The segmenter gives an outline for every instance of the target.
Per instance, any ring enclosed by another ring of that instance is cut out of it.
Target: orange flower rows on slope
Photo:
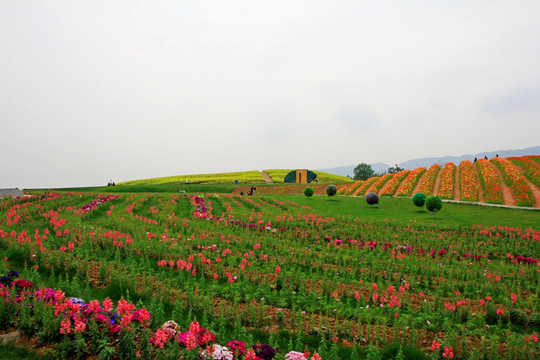
[[[476,182],[476,176],[472,162],[467,160],[463,160],[460,165],[460,192],[461,196],[460,200],[465,201],[479,201],[478,190]]]
[[[380,195],[386,195],[393,196],[393,195],[398,187],[402,181],[411,171],[409,170],[404,170],[397,173],[384,185],[380,191]]]
[[[484,201],[488,203],[503,204],[503,200],[501,186],[499,179],[496,172],[495,173],[494,165],[487,160],[483,159],[479,159],[476,163],[478,169],[480,174],[480,180],[482,184],[484,192]]]
[[[522,156],[524,157],[511,157],[506,159],[517,165],[522,167],[525,171],[524,175],[533,183],[538,186],[540,186],[540,164],[531,159],[535,157],[528,157]]]
[[[508,159],[502,158],[495,158],[490,160],[493,163],[502,170],[503,174],[504,181],[507,186],[511,187],[514,194],[517,200],[517,206],[533,206],[534,202],[534,197],[531,190],[528,185],[525,176],[520,173],[517,169]]]
[[[456,166],[453,162],[448,162],[445,166],[442,171],[441,182],[438,196],[444,199],[453,199],[454,197],[455,170]]]
[[[424,177],[421,181],[418,191],[419,192],[423,193],[426,195],[430,195],[433,193],[433,189],[436,178],[441,168],[441,166],[437,164],[433,164],[427,171],[425,176]]]
[[[410,172],[397,189],[396,196],[405,197],[411,196],[413,191],[421,176],[427,171],[425,167],[420,167]]]
[[[376,193],[380,192],[379,191],[385,183],[391,179],[395,174],[386,174],[382,176],[370,186],[369,187],[364,193],[365,194],[372,192]]]
[[[373,177],[368,179],[357,189],[356,194],[359,195],[363,195],[366,193],[366,189],[368,189],[371,185],[379,180],[379,177]]]
[[[363,180],[359,180],[352,184],[348,184],[343,186],[339,188],[337,194],[340,195],[350,195],[360,186],[361,186],[364,181]]]

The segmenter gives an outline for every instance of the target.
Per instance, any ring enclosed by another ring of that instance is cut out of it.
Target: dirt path
[[[516,206],[517,202],[515,198],[511,189],[505,184],[502,172],[501,171],[497,166],[493,166],[494,169],[496,173],[499,178],[499,182],[501,186],[502,195],[503,197],[503,201],[505,205]]]
[[[426,170],[422,176],[421,176],[414,189],[413,190],[412,195],[417,194],[415,193],[419,192],[419,188],[421,187],[422,183],[424,180],[427,174],[427,172]]]
[[[439,191],[441,183],[443,169],[442,166],[438,173],[435,180],[433,189],[432,191],[433,195],[439,195]]]
[[[485,199],[482,184],[480,178],[481,175],[479,170],[477,166],[473,164],[474,172],[475,172],[476,184],[478,191],[478,196],[479,202],[485,202]]]
[[[267,172],[263,171],[260,171],[261,174],[264,179],[266,184],[273,184],[274,182]]]
[[[533,207],[536,208],[540,208],[540,188],[531,182],[526,178],[528,185],[532,192],[534,197],[534,202]],[[514,165],[518,170],[521,173],[525,176],[525,171],[522,167],[515,164]]]
[[[460,170],[460,165],[456,165],[455,170],[455,174],[454,193],[454,200],[459,201],[460,201],[460,185],[461,181],[460,176],[461,171]]]

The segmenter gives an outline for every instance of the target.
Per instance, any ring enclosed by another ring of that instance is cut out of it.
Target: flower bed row
[[[443,199],[454,199],[455,174],[456,165],[452,162],[447,162],[442,171],[441,182],[438,195]]]
[[[371,192],[378,193],[382,186],[394,176],[394,174],[386,174],[378,178],[377,181],[373,182],[362,194],[359,195],[364,195],[369,193]]]
[[[534,202],[534,197],[532,192],[527,183],[525,176],[520,173],[512,163],[508,160],[504,158],[495,158],[490,160],[493,163],[502,171],[505,184],[511,188],[517,201],[517,206],[525,206],[529,207],[533,206]]]
[[[536,162],[531,159],[534,157],[528,157],[522,156],[524,157],[511,157],[506,159],[517,165],[522,167],[524,170],[524,175],[535,185],[540,187],[540,163]]]
[[[494,165],[485,159],[480,159],[476,161],[476,165],[480,175],[480,180],[483,188],[484,198],[485,203],[503,204],[503,200],[501,186],[499,182],[500,181],[494,168]]]
[[[479,200],[478,187],[477,189],[476,175],[472,161],[465,160],[460,163],[460,201],[472,201],[476,202]]]
[[[379,195],[382,196],[386,195],[387,196],[393,196],[399,186],[403,180],[404,179],[408,176],[411,171],[409,170],[404,170],[397,173],[388,181],[386,183],[381,189]]]
[[[421,182],[418,189],[418,192],[424,193],[426,195],[432,195],[434,186],[437,176],[441,170],[441,166],[437,164],[433,164],[427,171],[425,175],[421,180]]]
[[[352,194],[353,195],[359,195],[361,196],[365,194],[367,189],[373,184],[379,180],[379,178],[377,177],[373,177],[364,181]]]
[[[402,181],[397,190],[395,194],[397,196],[406,197],[410,197],[420,178],[426,171],[426,167],[419,167],[409,173],[406,178]]]

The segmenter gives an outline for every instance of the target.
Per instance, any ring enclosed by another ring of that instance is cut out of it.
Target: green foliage
[[[526,313],[518,309],[511,309],[509,314],[511,323],[515,325],[522,326],[526,325],[527,322],[527,318]]]
[[[426,199],[427,198],[425,194],[420,192],[418,193],[416,193],[412,198],[413,204],[418,207],[422,207],[425,205]]]
[[[337,187],[334,185],[329,185],[326,189],[327,194],[328,196],[332,196],[336,195],[337,191]]]
[[[304,195],[307,197],[312,197],[314,195],[314,191],[313,187],[306,187],[304,190]]]
[[[371,167],[371,165],[364,163],[360,163],[354,168],[353,172],[354,174],[353,179],[356,180],[366,180],[369,178],[373,177],[375,174],[374,170]]]
[[[426,198],[425,204],[427,209],[435,215],[435,213],[441,210],[443,203],[442,205],[442,201],[439,196],[433,195],[431,195]]]
[[[395,174],[399,172],[404,170],[404,168],[399,167],[396,163],[394,167],[390,167],[387,172],[390,174]]]

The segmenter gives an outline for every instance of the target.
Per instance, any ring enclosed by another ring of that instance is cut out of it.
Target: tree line
[[[405,169],[398,166],[398,163],[393,167],[389,167],[387,171],[376,173],[369,164],[365,163],[360,163],[354,168],[353,173],[354,174],[353,179],[356,180],[366,180],[369,178],[382,176],[388,173],[391,174],[395,174]]]

